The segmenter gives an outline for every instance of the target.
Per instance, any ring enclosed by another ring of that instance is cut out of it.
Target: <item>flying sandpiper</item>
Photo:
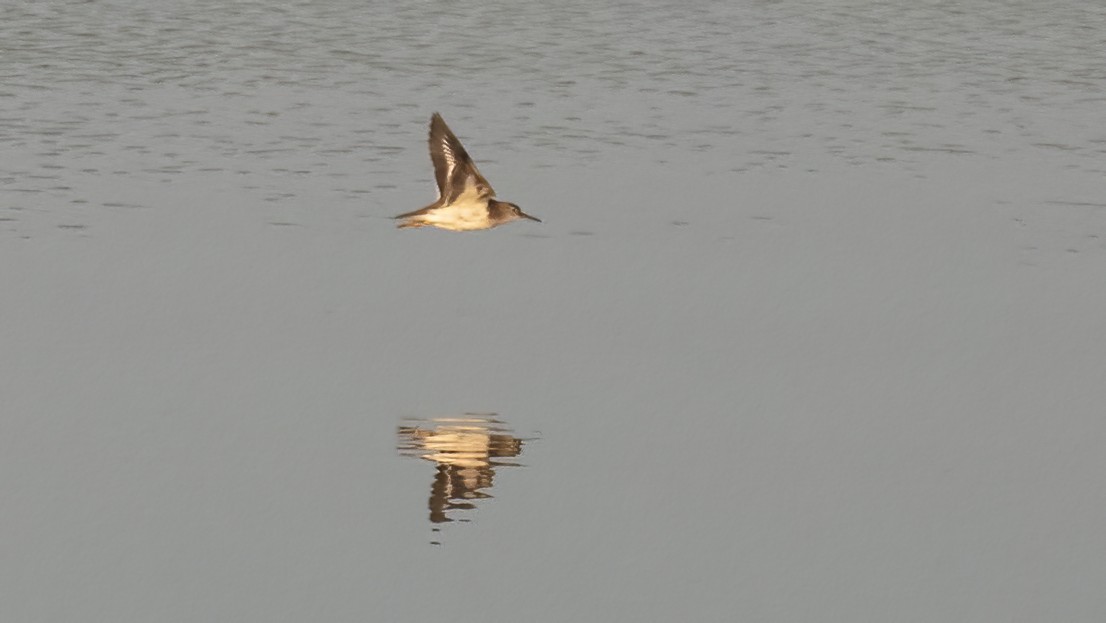
[[[399,228],[432,226],[453,231],[463,231],[489,229],[505,223],[523,218],[540,222],[538,218],[525,214],[516,204],[495,200],[495,191],[479,171],[462,145],[438,113],[434,113],[430,121],[429,147],[439,193],[438,200],[423,209],[399,215],[393,218],[403,221],[398,224]]]

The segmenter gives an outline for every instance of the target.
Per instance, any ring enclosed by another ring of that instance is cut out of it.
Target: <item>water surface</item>
[[[1106,354],[1106,195],[1103,191],[1106,8],[1094,2],[742,3],[147,2],[8,3],[0,13],[0,506],[0,619],[140,621],[468,620],[1099,621],[1106,615],[1102,488]],[[435,198],[425,130],[432,111],[441,111],[502,197],[543,219],[475,234],[396,230],[389,218]],[[498,413],[483,433],[449,431],[463,462],[409,460],[399,448],[464,413]]]

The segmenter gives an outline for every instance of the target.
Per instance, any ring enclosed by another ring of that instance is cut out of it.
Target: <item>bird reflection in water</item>
[[[436,463],[436,471],[429,500],[429,519],[434,525],[433,532],[439,532],[439,524],[456,521],[465,522],[464,511],[475,509],[477,500],[491,498],[490,491],[497,468],[520,466],[513,460],[520,455],[525,440],[514,436],[494,414],[466,414],[458,417],[448,417],[419,420],[409,419],[398,425],[398,452],[404,456],[422,458]]]

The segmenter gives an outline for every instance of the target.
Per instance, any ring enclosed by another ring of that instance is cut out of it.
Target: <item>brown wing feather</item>
[[[491,186],[480,173],[463,146],[438,113],[434,113],[431,119],[429,137],[429,148],[439,192],[439,198],[451,202],[463,193],[467,186],[474,184],[480,196],[493,197],[495,193]]]
[[[393,219],[402,219],[414,216],[422,215],[427,213],[431,210],[440,206],[436,203],[430,206],[406,213],[394,216]]]

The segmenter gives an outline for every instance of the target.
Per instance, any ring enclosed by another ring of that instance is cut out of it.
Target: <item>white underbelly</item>
[[[427,223],[441,228],[462,231],[460,230],[486,229],[490,224],[488,220],[487,204],[483,201],[457,202],[449,207],[437,209],[426,215],[423,220]]]

